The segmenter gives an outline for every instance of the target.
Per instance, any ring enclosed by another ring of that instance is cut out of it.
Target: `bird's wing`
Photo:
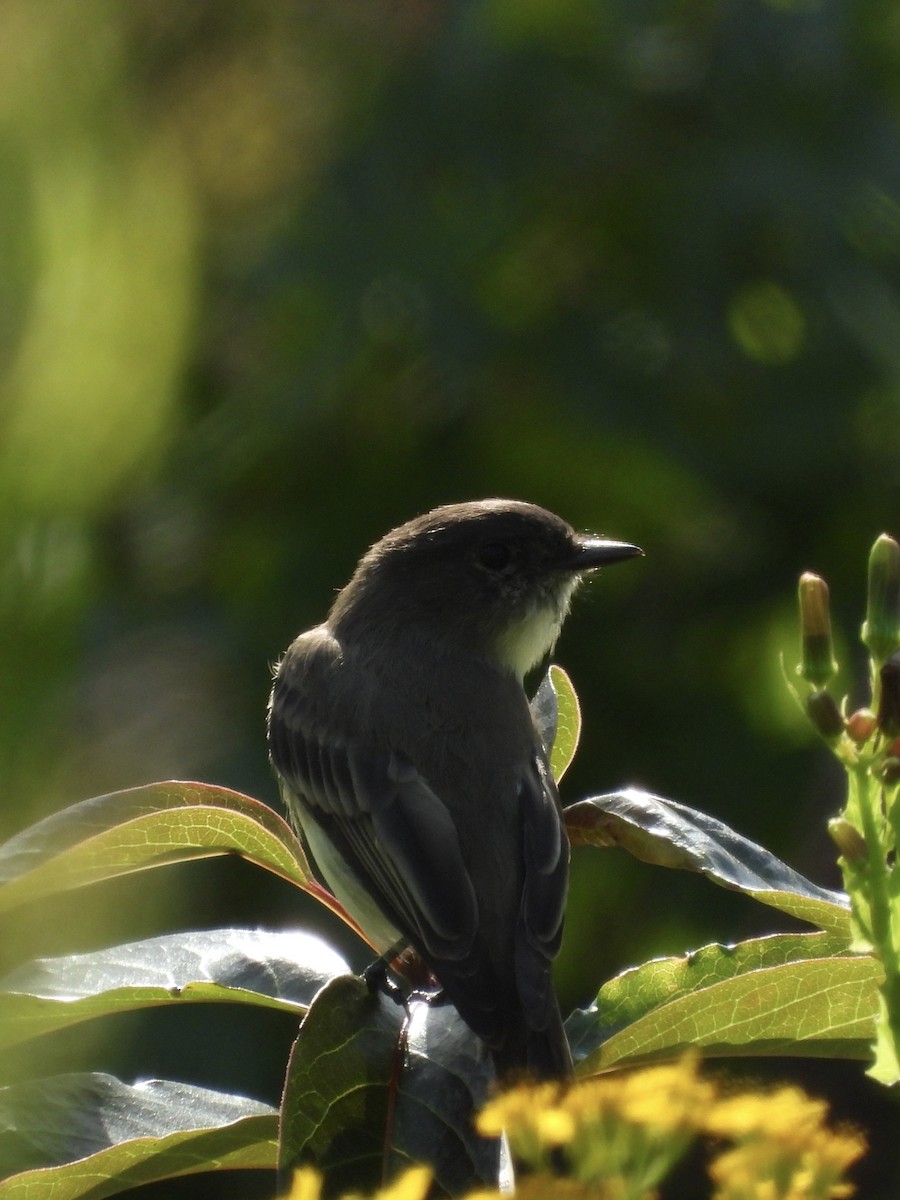
[[[545,1028],[555,1007],[550,966],[559,949],[562,936],[568,881],[569,843],[565,832],[557,789],[544,754],[538,750],[534,757],[531,770],[526,773],[519,789],[524,877],[515,944],[515,966],[518,990],[528,1023],[537,1028]]]
[[[269,724],[269,742],[272,762],[285,784],[288,802],[298,808],[291,814],[301,829],[311,820],[317,825],[362,889],[373,899],[386,918],[431,960],[460,961],[471,952],[478,925],[478,911],[472,883],[463,859],[456,830],[447,808],[409,761],[394,751],[369,744],[345,744],[310,728],[301,696],[282,675],[275,684]]]
[[[511,913],[506,946],[485,939],[478,902],[454,822],[441,796],[405,756],[366,738],[364,721],[354,722],[354,734],[341,739],[327,730],[342,727],[333,707],[324,713],[315,709],[316,697],[327,694],[334,705],[338,685],[333,657],[327,674],[324,665],[336,651],[321,634],[285,663],[276,678],[269,720],[270,753],[293,818],[312,848],[312,831],[357,884],[356,889],[423,955],[468,1024],[491,1045],[503,1044],[512,1009],[520,1008],[527,1029],[547,1030],[556,1012],[550,967],[561,940],[566,895],[569,851],[556,788],[537,737],[518,781],[517,836],[509,843],[509,860],[497,868],[518,878],[517,909]],[[339,703],[346,716],[353,706],[345,697]],[[316,863],[329,882],[325,861]],[[368,924],[347,904],[365,930]]]

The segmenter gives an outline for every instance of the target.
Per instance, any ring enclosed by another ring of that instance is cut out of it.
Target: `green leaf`
[[[275,1167],[277,1113],[272,1107],[250,1099],[175,1082],[154,1080],[130,1086],[104,1074],[76,1074],[37,1080],[0,1089],[0,1174],[0,1200],[97,1200],[152,1181],[208,1171],[242,1168],[269,1169]]]
[[[560,781],[574,758],[579,743],[581,728],[581,714],[579,701],[573,685],[567,673],[559,666],[554,664],[549,667],[549,676],[556,694],[558,710],[557,729],[550,761],[551,769],[557,784]]]
[[[740,889],[757,901],[840,937],[845,948],[849,948],[852,938],[849,909],[839,900],[831,900],[782,887],[777,888]],[[830,893],[837,898],[845,897],[844,893]]]
[[[544,675],[539,686],[530,701],[531,714],[548,756],[551,756],[556,737],[559,715],[557,694],[553,685],[551,674],[549,669]]]
[[[312,1004],[302,1024],[290,1056],[282,1105],[278,1167],[283,1174],[308,1159],[316,1162],[334,1193],[355,1188],[368,1191],[380,1186],[386,1134],[389,1120],[391,1082],[402,1060],[401,1037],[404,1015],[402,1008],[355,976],[342,976],[326,986]]]
[[[804,960],[752,970],[682,995],[646,1013],[607,1039],[578,1066],[581,1075],[625,1063],[634,1065],[676,1055],[692,1047],[712,1056],[778,1055],[870,1058],[878,1000],[878,987],[882,974],[879,963],[867,955]]]
[[[393,1112],[388,1177],[393,1178],[402,1167],[425,1161],[433,1169],[435,1184],[453,1198],[483,1186],[497,1187],[501,1169],[501,1142],[477,1136],[474,1126],[476,1113],[485,1105],[496,1083],[492,1060],[482,1041],[467,1027],[451,1005],[437,1005],[413,1000],[409,1005],[410,1018],[407,1029],[407,1054]]]
[[[311,877],[301,845],[287,824],[265,805],[239,793],[205,784],[170,782],[152,784],[86,800],[51,816],[15,836],[0,849],[0,912],[31,900],[120,875],[173,862],[234,852],[305,888]]]
[[[292,1052],[282,1107],[280,1166],[285,1174],[302,1161],[313,1159],[326,1178],[330,1195],[357,1188],[368,1193],[412,1163],[426,1162],[434,1172],[434,1185],[440,1193],[455,1196],[485,1183],[496,1186],[499,1168],[499,1144],[474,1134],[473,1116],[486,1100],[494,1077],[489,1057],[481,1042],[464,1024],[451,1006],[411,1000],[408,1005],[409,1019],[393,999],[372,991],[357,977],[343,977],[328,985],[316,998],[305,1019]]]
[[[634,788],[584,799],[563,810],[572,845],[620,846],[639,859],[654,865],[699,872],[718,885],[744,893],[761,902],[843,937],[846,945],[850,940],[850,913],[847,895],[817,886],[762,847],[736,833],[726,825],[705,813]]]
[[[30,901],[124,874],[189,859],[236,853],[307,890],[320,891],[314,883],[300,843],[287,824],[265,804],[228,789],[198,783],[168,782],[151,784],[86,800],[51,816],[25,830],[0,847],[0,913]]]
[[[153,1006],[202,1002],[234,1002],[302,1012],[327,981],[350,970],[345,961],[320,938],[302,932],[223,929],[178,933],[122,945],[93,953],[38,960],[17,969],[0,982],[0,1049],[99,1016]]]
[[[532,715],[548,755],[553,776],[558,783],[571,763],[578,745],[581,721],[580,708],[576,693],[567,673],[560,667],[554,664],[548,669],[530,703]]]
[[[659,1007],[679,997],[748,972],[792,962],[841,954],[846,951],[841,937],[828,933],[773,934],[732,945],[712,944],[682,956],[655,959],[624,971],[602,987],[595,1003],[586,1009],[575,1011],[566,1022],[566,1031],[576,1060],[583,1058],[610,1037]]]

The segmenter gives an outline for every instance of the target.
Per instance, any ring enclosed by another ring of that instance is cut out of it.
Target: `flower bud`
[[[865,842],[858,830],[846,819],[838,817],[828,821],[828,832],[844,859],[849,863],[858,863],[864,860],[867,854]]]
[[[880,689],[877,720],[879,729],[888,737],[895,738],[900,732],[900,651],[895,651],[882,666],[879,673]]]
[[[810,694],[806,702],[806,712],[812,724],[821,735],[829,740],[834,740],[841,734],[844,728],[844,722],[843,717],[834,698],[828,692],[820,690]]]
[[[851,739],[858,745],[865,744],[874,733],[877,727],[877,720],[874,713],[868,709],[858,709],[847,719],[846,728]]]
[[[900,783],[900,758],[894,757],[888,757],[883,763],[881,771],[881,780],[883,784],[889,787],[893,787]]]
[[[884,663],[891,654],[900,647],[900,546],[895,539],[883,533],[874,543],[869,557],[867,606],[866,617],[861,633],[862,639],[877,665]]]
[[[822,688],[836,672],[838,666],[833,658],[828,587],[824,580],[812,573],[807,572],[801,576],[799,584],[799,598],[802,642],[801,646],[802,660],[798,671],[803,678],[816,687]]]

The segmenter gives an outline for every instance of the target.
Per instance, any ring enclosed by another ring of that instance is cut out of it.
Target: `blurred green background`
[[[363,549],[388,528],[438,503],[499,494],[551,506],[576,525],[642,544],[648,557],[597,578],[579,597],[557,653],[581,694],[586,729],[564,800],[633,782],[716,814],[825,885],[839,882],[824,824],[840,803],[842,779],[789,700],[781,674],[796,664],[795,583],[802,569],[824,573],[832,588],[845,690],[861,698],[859,639],[867,549],[881,530],[900,533],[900,8],[883,0],[458,0],[4,0],[0,13],[0,825],[3,836],[88,795],[171,776],[223,783],[277,804],[265,757],[263,717],[271,664],[297,631],[319,620]],[[612,852],[577,851],[559,983],[565,1005],[585,1001],[612,972],[651,956],[785,927],[775,916],[695,879],[645,867]],[[2,960],[82,949],[171,929],[231,924],[336,928],[286,887],[225,859],[108,884],[27,915]],[[163,1073],[274,1098],[292,1030],[282,1017],[265,1029],[219,1013],[115,1022],[31,1050],[21,1069],[110,1066],[131,1074]],[[846,1117],[877,1096],[853,1065],[807,1072]],[[896,1195],[890,1147],[876,1154],[865,1195]]]

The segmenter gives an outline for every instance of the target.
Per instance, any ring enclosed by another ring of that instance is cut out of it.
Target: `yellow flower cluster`
[[[847,1168],[865,1152],[865,1139],[854,1129],[829,1129],[825,1124],[828,1109],[824,1102],[813,1100],[797,1088],[786,1087],[769,1094],[748,1093],[719,1101],[708,1116],[707,1131],[735,1142],[735,1147],[719,1155],[709,1169],[717,1188],[715,1200],[813,1200],[851,1196],[853,1188],[841,1180]]]
[[[519,1086],[498,1096],[484,1108],[477,1121],[478,1132],[490,1138],[506,1133],[515,1158],[529,1168],[515,1187],[517,1200],[653,1200],[658,1186],[691,1143],[702,1135],[728,1141],[732,1145],[714,1158],[708,1170],[715,1186],[713,1200],[841,1200],[854,1190],[844,1179],[845,1170],[865,1152],[865,1142],[859,1131],[827,1127],[827,1105],[790,1086],[769,1093],[751,1092],[721,1096],[716,1086],[699,1075],[697,1056],[689,1055],[676,1064],[616,1074],[570,1086],[551,1084]],[[428,1200],[431,1172],[421,1167],[408,1169],[392,1185],[377,1192],[371,1200]],[[313,1170],[298,1170],[288,1200],[321,1200],[319,1176]],[[471,1192],[464,1200],[502,1200],[499,1192],[486,1190]],[[342,1200],[364,1200],[355,1194]]]
[[[699,1077],[696,1058],[690,1057],[677,1064],[621,1073],[568,1088],[553,1085],[517,1088],[498,1097],[483,1110],[476,1125],[484,1136],[497,1136],[505,1129],[515,1156],[535,1168],[548,1169],[553,1153],[563,1151],[572,1176],[581,1183],[606,1184],[608,1193],[637,1198],[649,1195],[694,1138],[714,1097],[714,1086]]]
[[[392,1184],[375,1192],[370,1200],[426,1200],[431,1185],[432,1175],[430,1170],[423,1166],[416,1166],[408,1169]],[[322,1200],[322,1178],[314,1168],[302,1167],[295,1172],[291,1189],[282,1200]],[[341,1200],[367,1200],[358,1193],[348,1193]]]

